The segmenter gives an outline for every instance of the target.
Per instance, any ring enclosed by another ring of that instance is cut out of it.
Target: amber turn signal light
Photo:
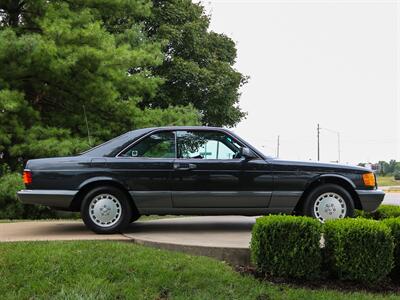
[[[30,170],[24,170],[23,173],[23,180],[24,184],[31,184],[32,182],[32,175]]]
[[[375,185],[375,175],[371,172],[367,173],[366,173],[362,175],[363,181],[365,186],[370,186],[374,187]]]

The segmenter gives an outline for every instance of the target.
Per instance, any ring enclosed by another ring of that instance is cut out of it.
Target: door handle
[[[189,164],[185,163],[184,164],[178,163],[174,163],[174,165],[173,166],[175,170],[179,170],[184,171],[195,169],[197,168],[197,165],[196,164],[188,163]]]

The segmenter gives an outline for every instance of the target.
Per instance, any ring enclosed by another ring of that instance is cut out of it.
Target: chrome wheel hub
[[[314,204],[314,214],[321,222],[325,222],[326,220],[344,218],[347,212],[347,207],[343,197],[336,193],[330,192],[322,194],[318,197]]]
[[[92,221],[97,225],[101,227],[108,227],[112,226],[118,222],[121,217],[121,213],[122,209],[119,200],[114,196],[110,194],[101,194],[94,197],[90,203],[89,208],[89,214]]]

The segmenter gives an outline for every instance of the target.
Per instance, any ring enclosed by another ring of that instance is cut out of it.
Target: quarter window
[[[240,158],[240,145],[229,136],[221,132],[203,131],[177,131],[178,158],[214,159],[231,159]]]
[[[173,132],[160,132],[158,133],[152,134],[136,144],[130,148],[125,152],[121,154],[121,156],[128,157],[136,157],[159,158],[175,158],[175,136]]]

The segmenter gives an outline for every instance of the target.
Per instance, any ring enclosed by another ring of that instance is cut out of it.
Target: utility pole
[[[341,159],[340,154],[341,151],[340,150],[341,147],[340,142],[340,134],[341,133],[337,132],[338,146],[338,163],[339,163]]]
[[[277,158],[279,158],[280,148],[280,135],[278,135],[277,140]]]
[[[319,162],[320,158],[320,128],[321,130],[319,123],[317,125],[317,159]]]
[[[338,157],[337,162],[339,163],[341,160],[341,147],[340,136],[340,132],[335,130],[330,129],[323,127],[325,128],[321,128],[318,123],[318,129],[317,127],[318,133],[318,159],[319,157],[319,134],[321,129],[323,129],[329,132],[333,133],[337,135],[337,145]]]

